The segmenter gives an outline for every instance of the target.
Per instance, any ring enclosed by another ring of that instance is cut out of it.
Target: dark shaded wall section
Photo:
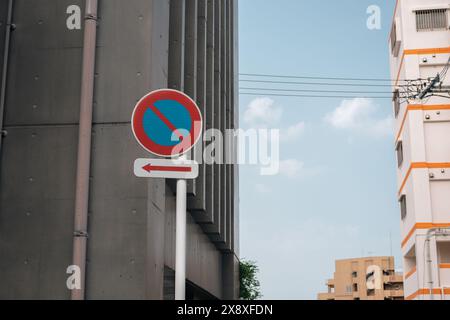
[[[148,91],[177,85],[197,101],[210,128],[216,122],[223,129],[237,127],[237,2],[233,0],[99,0],[99,12],[93,125],[86,284],[86,299],[156,299],[171,298],[171,281],[175,263],[175,194],[169,181],[138,179],[132,175],[132,164],[136,158],[150,156],[138,146],[131,133],[130,116],[135,103]],[[84,0],[14,0],[13,21],[16,27],[12,34],[8,71],[6,105],[3,129],[5,133],[0,160],[0,299],[70,299],[70,293],[66,286],[66,269],[72,262],[72,242],[82,56],[83,30],[68,30],[66,26],[68,5],[79,5],[84,11]],[[202,166],[200,178],[189,185],[188,241],[187,272],[191,297],[238,298],[238,168],[229,166]],[[0,0],[0,61],[3,61],[3,51],[7,0]]]
[[[3,73],[3,64],[4,56],[5,42],[7,23],[7,17],[8,1],[0,1],[0,75]],[[2,80],[0,76],[0,85]]]

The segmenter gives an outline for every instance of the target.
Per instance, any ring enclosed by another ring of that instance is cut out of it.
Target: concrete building
[[[403,275],[395,272],[394,257],[368,257],[366,258],[360,258],[341,260],[337,260],[335,264],[335,271],[333,279],[328,280],[326,284],[329,292],[318,294],[318,300],[403,300]]]
[[[435,96],[424,99],[406,102],[394,94],[395,138],[395,145],[398,161],[398,197],[401,209],[401,226],[403,261],[403,266],[405,273],[405,299],[450,299],[450,99],[442,96]],[[449,60],[450,52],[450,0],[398,0],[396,6],[389,43],[391,56],[391,76],[395,81],[395,90],[404,91],[405,80],[411,80],[433,78],[443,71]],[[450,75],[443,80],[443,86],[450,86]]]
[[[98,14],[86,10],[86,0],[0,0],[0,58],[1,84],[0,127],[2,131],[0,146],[0,299],[70,299],[72,292],[66,287],[67,268],[73,264],[75,243],[86,244],[85,283],[82,299],[173,299],[175,263],[175,200],[174,185],[168,181],[139,179],[133,175],[134,159],[151,157],[135,142],[130,125],[132,111],[137,101],[151,90],[168,87],[182,90],[198,102],[207,128],[225,129],[238,127],[237,85],[237,0],[98,0]],[[239,294],[238,167],[231,165],[201,166],[199,179],[188,185],[187,250],[187,299],[237,299]],[[86,190],[87,228],[78,228],[74,222],[76,195]],[[81,170],[80,162],[81,138],[91,143],[87,165]],[[93,107],[92,119],[81,126],[80,105]],[[88,24],[96,34],[94,45],[86,47],[93,39],[84,37]],[[83,181],[84,174],[89,188],[78,190],[76,181]],[[90,76],[89,62],[96,63],[90,80],[82,81]],[[93,98],[89,99],[89,82],[94,82]],[[93,50],[92,61],[86,58],[88,50]],[[84,12],[88,13],[85,26]]]

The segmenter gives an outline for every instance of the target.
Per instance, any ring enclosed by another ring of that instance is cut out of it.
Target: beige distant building
[[[404,300],[403,285],[403,274],[395,272],[394,257],[368,257],[366,258],[360,258],[341,260],[337,260],[335,264],[335,269],[334,278],[327,281],[328,292],[318,294],[318,300]]]

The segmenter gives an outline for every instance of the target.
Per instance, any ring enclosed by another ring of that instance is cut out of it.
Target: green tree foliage
[[[257,273],[258,275],[259,270],[255,262],[251,261],[246,261],[244,260],[240,262],[240,298],[244,300],[255,300],[262,297],[260,290],[260,284],[257,278]]]

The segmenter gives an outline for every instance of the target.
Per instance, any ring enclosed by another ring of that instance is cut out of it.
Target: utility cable
[[[350,99],[355,98],[378,99],[392,99],[391,95],[390,97],[384,96],[349,96],[339,95],[335,96],[321,95],[291,95],[283,94],[263,93],[262,93],[240,92],[240,95],[262,96],[267,96],[288,97],[295,97],[316,98],[346,98]]]
[[[285,81],[262,80],[241,79],[238,81],[242,82],[253,83],[261,83],[282,84],[288,84],[292,85],[296,84],[303,85],[307,85],[328,86],[346,86],[367,87],[393,87],[392,85],[377,84],[373,84],[349,83],[340,83],[318,82],[307,82]],[[408,86],[406,85],[398,85],[394,87],[406,87]]]
[[[308,76],[304,76],[282,75],[269,74],[247,73],[240,73],[241,76],[256,77],[260,78],[263,77],[275,78],[298,79],[308,79],[327,80],[350,81],[366,81],[393,82],[397,82],[397,80],[393,79],[371,78],[357,78],[335,77],[328,77]],[[399,79],[400,82],[408,81],[410,80]]]
[[[271,88],[265,88],[245,87],[241,87],[238,89],[243,90],[249,90],[270,91],[292,92],[302,92],[323,93],[341,93],[362,94],[394,94],[393,92],[379,91],[356,91],[334,90],[317,90],[297,89],[293,89]]]

